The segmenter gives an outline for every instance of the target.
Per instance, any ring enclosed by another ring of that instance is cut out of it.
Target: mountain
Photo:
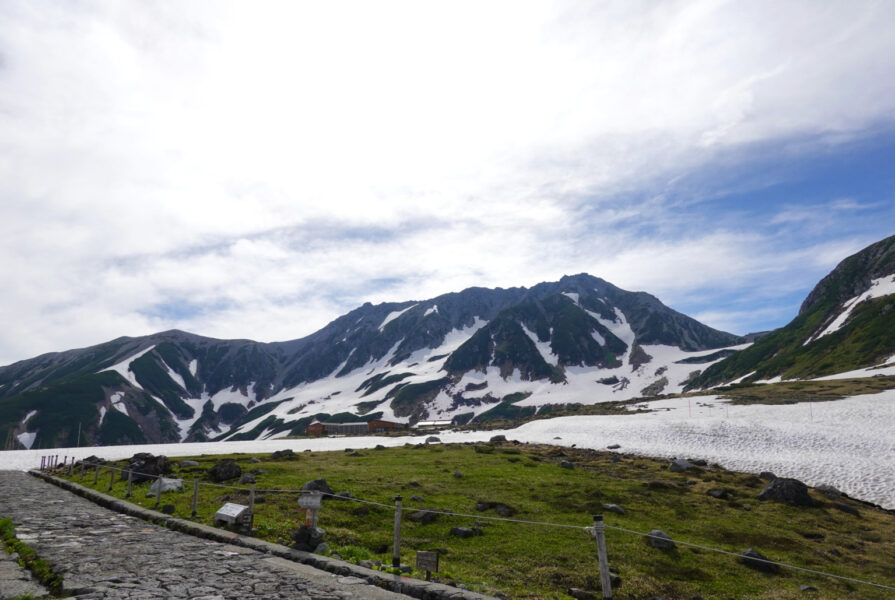
[[[874,244],[845,259],[828,275],[819,282],[804,301],[796,318],[786,326],[762,336],[750,347],[710,367],[689,383],[688,388],[705,388],[732,382],[749,382],[782,379],[807,379],[853,372],[855,376],[871,376],[878,367],[895,362],[895,235]]]
[[[265,438],[299,434],[314,420],[359,421],[376,417],[412,423],[426,419],[482,420],[533,413],[541,407],[567,403],[591,403],[678,391],[705,367],[726,357],[742,339],[713,329],[671,309],[646,292],[627,292],[601,279],[583,273],[529,288],[494,289],[472,288],[428,300],[360,306],[308,337],[287,342],[261,343],[248,340],[218,340],[175,330],[137,338],[124,337],[93,347],[43,355],[0,368],[0,431],[26,447]]]

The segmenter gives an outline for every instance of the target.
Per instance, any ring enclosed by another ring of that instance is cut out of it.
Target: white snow
[[[769,379],[759,380],[754,381],[753,383],[760,384],[769,384],[778,383],[782,382],[782,375],[778,375],[774,377]]]
[[[574,292],[562,292],[562,295],[569,297],[577,306],[579,303],[579,294]]]
[[[161,361],[165,368],[169,377],[176,383],[177,383],[182,390],[186,391],[186,387],[185,382],[182,376],[174,371],[163,359]]]
[[[535,345],[541,355],[547,363],[556,366],[559,361],[559,357],[553,351],[549,341],[543,342],[539,340],[536,334],[527,328],[524,324],[520,323],[520,325],[525,333]]]
[[[197,359],[192,359],[194,360],[191,360],[188,367],[191,374],[191,375],[195,376],[197,372],[197,369],[198,363]]]
[[[104,406],[100,406],[99,410],[100,412],[99,426],[102,426],[107,410],[108,409]]]
[[[403,314],[418,305],[414,304],[406,308],[398,311],[394,311],[389,314],[378,327],[379,331],[381,332],[387,324],[394,320],[398,318]]]
[[[38,411],[37,410],[33,410],[29,412],[28,412],[21,422],[20,425],[22,426],[26,425],[29,420],[34,416],[36,415]]]
[[[702,458],[730,469],[749,472],[772,471],[779,476],[797,478],[810,485],[829,484],[854,497],[895,509],[895,438],[890,434],[895,426],[895,389],[878,394],[858,396],[838,401],[784,405],[732,405],[713,396],[669,399],[646,403],[654,412],[628,415],[568,417],[535,421],[508,431],[442,432],[437,435],[445,442],[485,441],[499,433],[520,441],[600,449],[617,442],[621,452],[653,456]],[[378,444],[393,446],[422,442],[422,437],[372,437],[310,438],[306,439],[58,449],[52,452],[83,458],[95,453],[109,459],[121,459],[142,451],[173,456],[243,452],[262,453],[288,448],[298,451],[309,449],[320,451],[372,447]],[[0,452],[0,469],[30,469],[40,465],[41,450]]]
[[[433,306],[428,308],[425,312],[423,316],[424,318],[431,314],[436,313],[438,313],[438,307],[437,305],[433,305]]]
[[[134,386],[140,389],[142,389],[137,382],[136,378],[130,368],[130,364],[135,360],[141,357],[155,348],[155,344],[133,355],[114,365],[98,372],[113,371],[117,372]]]
[[[847,321],[856,306],[867,300],[893,294],[895,294],[895,275],[885,277],[872,280],[870,288],[862,294],[852,298],[844,303],[842,312],[819,334],[806,341],[803,345],[806,345],[824,336],[838,331]]]
[[[24,432],[16,436],[18,440],[26,449],[30,450],[37,436],[37,432]]]
[[[127,408],[123,400],[124,393],[119,392],[115,392],[110,398],[110,402],[112,407],[121,412],[127,416],[129,415]]]

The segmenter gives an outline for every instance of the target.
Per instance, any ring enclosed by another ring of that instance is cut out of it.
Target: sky
[[[473,286],[513,288],[587,271],[627,290],[642,290],[711,326],[739,334],[781,327],[794,317],[810,289],[843,258],[895,231],[895,3],[787,1],[427,2],[260,2],[4,0],[0,13],[0,365],[55,351],[177,328],[212,337],[278,341],[304,337],[360,304],[424,299]]]

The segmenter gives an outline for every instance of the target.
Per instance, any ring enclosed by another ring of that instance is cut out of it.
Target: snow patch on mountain
[[[423,316],[424,318],[434,313],[438,313],[438,307],[437,305],[433,305],[433,306],[428,308],[425,312]]]
[[[99,408],[100,416],[98,425],[101,427],[104,421],[104,418],[108,409],[104,406],[100,406]]]
[[[882,297],[888,295],[895,294],[895,275],[889,276],[872,280],[870,287],[866,292],[850,299],[843,304],[843,308],[839,315],[820,333],[808,339],[803,346],[841,329],[848,320],[856,306],[865,301],[870,299]]]
[[[31,418],[32,418],[39,412],[36,410],[30,410],[22,420],[20,423],[21,426],[25,426]]]
[[[135,387],[139,389],[143,389],[137,382],[135,375],[130,369],[130,364],[155,348],[157,346],[153,345],[109,367],[108,367],[97,372],[113,371],[118,372],[121,376]]]
[[[378,328],[379,331],[382,332],[387,324],[394,320],[398,318],[405,313],[413,308],[419,304],[414,304],[401,310],[391,312],[381,323]]]
[[[559,356],[554,353],[549,341],[540,341],[535,333],[528,329],[524,324],[520,323],[521,326],[524,332],[531,340],[535,345],[544,360],[549,364],[556,366],[559,361]]]
[[[186,385],[184,380],[182,376],[176,372],[162,359],[160,360],[164,366],[169,377],[182,389],[186,392]]]
[[[562,296],[563,295],[569,298],[577,305],[579,305],[579,294],[574,292],[562,292]]]
[[[28,450],[30,450],[37,436],[37,432],[24,432],[16,436],[17,440]]]
[[[128,417],[129,415],[127,408],[123,400],[124,393],[117,392],[111,395],[110,400],[111,406]],[[164,404],[160,402],[161,405],[164,406]]]
[[[192,359],[194,360],[191,360],[188,366],[189,371],[191,375],[195,377],[197,372],[198,364],[198,363],[197,359]]]

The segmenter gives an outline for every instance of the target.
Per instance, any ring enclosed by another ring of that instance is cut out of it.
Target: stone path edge
[[[311,566],[341,576],[351,576],[361,578],[378,587],[423,600],[501,600],[494,597],[442,584],[404,577],[389,575],[345,561],[321,555],[300,551],[281,545],[200,524],[139,506],[80,485],[36,470],[29,470],[29,474],[73,493],[111,510],[138,518],[186,534],[243,547]]]

